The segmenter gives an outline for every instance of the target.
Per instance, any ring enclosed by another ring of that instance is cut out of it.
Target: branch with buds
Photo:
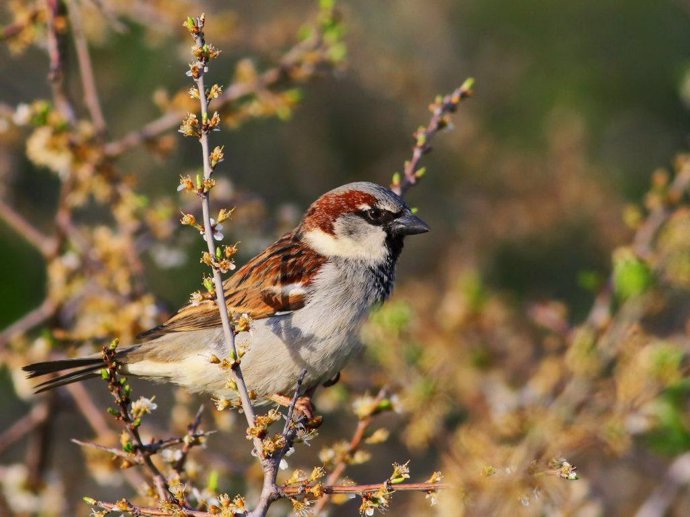
[[[184,25],[194,39],[195,45],[192,50],[194,61],[190,63],[187,75],[193,79],[195,86],[190,95],[200,101],[200,120],[193,114],[188,114],[183,121],[179,131],[184,135],[198,138],[202,150],[203,176],[197,179],[197,193],[201,200],[203,225],[199,227],[207,246],[207,251],[201,260],[211,266],[213,283],[217,304],[220,314],[225,342],[233,357],[231,369],[247,423],[250,428],[255,426],[256,417],[240,365],[241,361],[235,341],[235,332],[231,325],[229,314],[225,299],[221,269],[227,269],[222,266],[220,248],[216,248],[214,236],[219,236],[218,222],[211,219],[210,193],[216,183],[212,177],[217,165],[224,160],[223,148],[217,146],[211,152],[209,146],[209,132],[220,130],[220,117],[217,112],[209,115],[209,103],[220,94],[220,87],[215,84],[207,90],[205,86],[205,78],[209,63],[220,55],[220,51],[205,41],[204,33],[205,15],[194,18],[188,18]],[[255,437],[254,446],[257,454],[262,454],[262,441]],[[186,185],[186,180],[180,184]]]
[[[344,46],[339,37],[338,15],[331,2],[323,2],[316,20],[303,28],[303,37],[281,57],[277,64],[260,73],[254,70],[247,60],[238,64],[238,79],[223,88],[216,87],[215,108],[222,111],[243,99],[277,90],[287,82],[300,84],[324,70],[337,68],[342,62],[345,55]],[[114,158],[137,146],[154,140],[175,127],[186,113],[180,109],[165,114],[150,122],[140,129],[134,130],[117,140],[107,143],[104,148],[106,156]]]
[[[402,176],[397,171],[394,175],[390,187],[393,191],[403,197],[412,186],[416,185],[426,172],[426,168],[419,166],[422,156],[431,151],[430,142],[437,133],[444,129],[452,127],[450,115],[454,113],[462,101],[473,95],[474,78],[468,78],[463,84],[451,93],[443,97],[438,96],[428,109],[432,112],[432,116],[427,126],[421,126],[412,134],[415,141],[411,159],[405,162]]]

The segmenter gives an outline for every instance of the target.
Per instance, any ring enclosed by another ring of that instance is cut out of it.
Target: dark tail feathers
[[[67,370],[74,370],[56,377],[52,377],[45,381],[35,386],[35,392],[40,393],[67,384],[99,376],[99,371],[104,365],[102,358],[98,357],[87,358],[59,360],[36,363],[22,367],[24,371],[29,372],[28,378],[33,378],[42,376]]]

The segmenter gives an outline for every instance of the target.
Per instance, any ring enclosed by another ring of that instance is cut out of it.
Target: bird
[[[303,389],[296,409],[311,418],[314,410],[311,398],[318,387],[336,382],[346,363],[362,349],[358,331],[371,310],[384,302],[392,293],[396,268],[405,236],[429,232],[429,226],[415,214],[401,197],[389,189],[371,182],[353,182],[326,192],[309,207],[297,227],[284,235],[225,280],[223,286],[230,318],[248,317],[251,322],[248,330],[236,334],[237,347],[245,351],[240,361],[245,383],[260,404],[273,402],[287,407],[299,378]],[[172,382],[194,392],[205,392],[226,400],[237,400],[238,394],[228,383],[228,373],[211,361],[230,356],[216,300],[191,300],[164,323],[138,335],[134,343],[117,349],[116,358],[124,374],[162,382]],[[86,357],[35,363],[24,367],[29,378],[51,375],[35,388],[39,392],[98,376],[105,363],[101,354]]]

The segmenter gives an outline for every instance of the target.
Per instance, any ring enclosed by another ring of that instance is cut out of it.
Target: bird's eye
[[[377,208],[371,208],[364,212],[367,219],[371,222],[375,224],[381,223],[384,219],[387,211]]]

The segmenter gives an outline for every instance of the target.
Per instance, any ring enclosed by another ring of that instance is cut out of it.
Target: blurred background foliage
[[[317,404],[327,414],[320,441],[347,439],[350,395],[390,384],[398,390],[407,412],[380,419],[393,435],[375,450],[371,462],[347,472],[360,482],[384,479],[392,461],[412,459],[412,468],[422,476],[440,467],[457,486],[432,511],[421,495],[402,495],[393,503],[392,514],[487,515],[633,515],[690,446],[687,319],[690,260],[690,226],[682,190],[647,254],[627,247],[647,215],[665,203],[673,173],[689,166],[673,157],[686,149],[690,122],[690,4],[683,0],[580,0],[461,0],[377,2],[354,0],[339,5],[345,31],[334,70],[284,88],[273,97],[243,99],[223,113],[229,130],[221,134],[227,157],[221,172],[225,196],[239,206],[233,222],[226,226],[226,241],[241,241],[239,261],[243,262],[296,223],[303,209],[322,192],[352,180],[369,180],[386,184],[410,153],[412,131],[429,118],[426,107],[436,94],[450,91],[470,75],[477,79],[476,96],[462,105],[452,131],[438,135],[425,162],[429,172],[408,197],[434,231],[407,243],[394,299],[366,327],[365,338],[370,345],[363,368],[350,366],[339,385],[323,392]],[[203,9],[209,17],[208,38],[224,51],[211,76],[222,84],[274,65],[317,9],[312,1],[275,2],[82,0],[83,18],[110,140],[115,140],[182,102],[177,94],[188,86],[183,72],[189,45],[181,33],[180,20]],[[34,34],[6,40],[0,48],[0,197],[48,234],[58,202],[58,179],[26,155],[27,128],[15,123],[20,104],[51,98],[44,39],[38,22]],[[173,130],[153,145],[135,147],[117,159],[117,168],[133,180],[139,202],[154,212],[174,213],[183,201],[174,194],[178,176],[199,167],[196,143],[178,137]],[[155,297],[156,319],[183,303],[199,285],[198,240],[161,222],[141,245],[147,291]],[[102,471],[100,478],[69,459],[80,453],[67,440],[90,434],[79,415],[67,409],[56,416],[56,436],[46,468],[59,483],[54,505],[27,506],[26,513],[49,515],[85,514],[80,496],[129,493]],[[42,257],[7,226],[0,223],[0,329],[41,303],[45,295],[46,269]],[[31,404],[7,349],[0,372],[0,432],[18,418]],[[195,404],[163,387],[140,384],[137,391],[159,394],[159,407],[175,406],[178,416],[159,410],[157,426],[180,426]],[[240,430],[212,438],[212,451],[242,465],[249,463]],[[578,467],[579,482],[538,475],[551,459],[563,456]],[[112,224],[109,212],[95,203],[82,206],[76,220]],[[612,319],[594,323],[590,311],[601,288],[609,297]],[[30,4],[12,0],[0,6],[0,23],[7,27]],[[683,491],[668,503],[672,515],[687,515],[690,499]],[[2,453],[3,464],[21,462],[24,452],[20,445]],[[82,96],[77,75],[66,74],[68,94],[76,100]],[[208,425],[228,429],[234,418],[215,413]],[[224,490],[243,486],[225,464]],[[100,402],[108,400],[104,388],[88,387]],[[347,503],[333,514],[351,516],[357,509]],[[66,65],[68,72],[77,65],[70,45]],[[310,465],[309,451],[300,451],[296,459]]]

